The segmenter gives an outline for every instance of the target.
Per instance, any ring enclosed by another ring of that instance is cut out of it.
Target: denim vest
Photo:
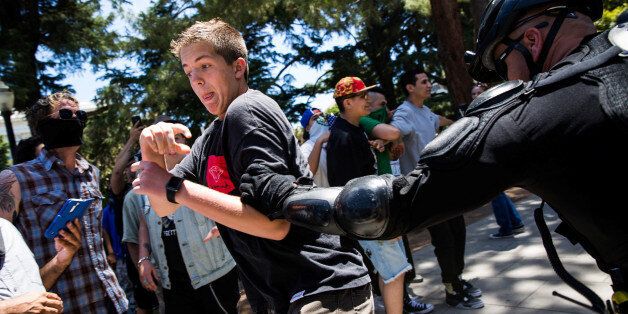
[[[215,225],[213,221],[182,205],[174,213],[173,219],[176,227],[179,245],[186,268],[193,288],[197,289],[212,282],[226,274],[234,268],[236,264],[220,237],[215,237],[206,242],[202,241]],[[167,289],[171,288],[167,263],[163,241],[161,236],[162,228],[161,218],[156,213],[150,209],[150,204],[146,196],[141,196],[144,202],[143,213],[147,224],[152,251],[152,259],[161,276],[162,286]]]

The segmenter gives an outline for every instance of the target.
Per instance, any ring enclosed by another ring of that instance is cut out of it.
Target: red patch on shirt
[[[226,161],[224,156],[220,156],[210,155],[207,160],[206,177],[206,181],[208,187],[217,191],[227,194],[234,190],[235,186],[231,180],[227,168]]]

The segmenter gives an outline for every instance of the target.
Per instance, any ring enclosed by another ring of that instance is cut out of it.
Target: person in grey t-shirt
[[[395,111],[391,124],[400,130],[404,144],[405,150],[400,159],[401,172],[405,175],[412,171],[418,164],[421,153],[425,146],[435,138],[439,127],[451,124],[453,121],[433,113],[424,103],[431,95],[431,84],[425,72],[419,69],[414,69],[403,74],[400,80],[401,87],[407,96],[406,101]],[[460,277],[464,268],[464,255],[466,231],[466,227],[463,216],[461,215],[428,228],[435,250],[435,254],[439,263],[443,283],[446,289],[446,303],[452,306],[472,309],[483,308],[483,303],[479,298],[481,294],[481,290],[475,287]]]

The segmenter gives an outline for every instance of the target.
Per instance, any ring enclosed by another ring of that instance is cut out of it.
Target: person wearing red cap
[[[363,81],[356,77],[344,77],[336,84],[333,96],[339,109],[339,116],[330,129],[330,135],[327,147],[328,178],[330,186],[342,186],[351,179],[362,176],[376,173],[374,156],[364,130],[359,124],[360,118],[370,114],[370,107],[367,101],[368,95],[367,91],[375,87],[375,85],[366,87]]]
[[[335,86],[334,97],[340,113],[331,128],[327,149],[327,165],[329,182],[331,186],[344,186],[349,180],[359,177],[377,173],[375,157],[372,147],[380,152],[384,151],[383,140],[369,141],[364,129],[360,124],[360,120],[370,114],[369,91],[377,86],[371,86],[367,87],[359,77],[344,77]],[[433,305],[414,301],[414,306],[404,307],[404,274],[412,268],[406,258],[404,249],[400,241],[394,239],[383,241],[359,241],[365,256],[369,258],[378,275],[378,281],[386,312],[391,313],[430,313],[433,309]]]

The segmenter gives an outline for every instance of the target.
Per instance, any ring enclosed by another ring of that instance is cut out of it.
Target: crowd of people
[[[515,206],[502,191],[511,186],[523,186],[551,203],[563,221],[562,233],[585,248],[612,278],[618,310],[625,310],[628,278],[628,234],[612,209],[624,186],[604,184],[606,175],[626,176],[625,155],[615,144],[626,138],[627,61],[606,33],[596,34],[592,23],[601,13],[601,1],[574,1],[565,6],[559,1],[492,0],[484,14],[471,74],[480,81],[498,77],[511,81],[483,93],[487,87],[479,83],[470,91],[476,100],[451,119],[435,114],[425,103],[431,96],[430,76],[420,68],[408,68],[397,82],[407,98],[394,110],[389,110],[390,95],[352,75],[343,78],[335,84],[333,97],[340,112],[333,117],[312,106],[303,113],[300,122],[306,134],[300,143],[276,101],[248,86],[248,52],[243,37],[234,27],[219,19],[195,23],[171,41],[171,49],[206,111],[216,117],[190,147],[190,129],[167,116],[133,123],[129,137],[116,158],[109,187],[100,187],[100,171],[79,154],[87,115],[69,92],[57,92],[41,99],[26,114],[37,135],[20,145],[19,161],[0,173],[0,313],[179,313],[237,313],[242,290],[254,313],[374,313],[373,290],[381,294],[387,313],[430,313],[435,307],[411,296],[407,284],[415,277],[407,233],[417,227],[428,229],[442,276],[445,303],[453,307],[474,310],[484,306],[481,290],[463,278],[466,226],[462,213],[491,200],[500,229],[489,237],[505,239],[526,230]],[[66,199],[94,199],[83,216],[67,223],[52,240],[45,232]],[[594,168],[587,183],[577,180],[584,160]],[[595,148],[582,152],[582,140]],[[457,190],[455,199],[446,195]]]

